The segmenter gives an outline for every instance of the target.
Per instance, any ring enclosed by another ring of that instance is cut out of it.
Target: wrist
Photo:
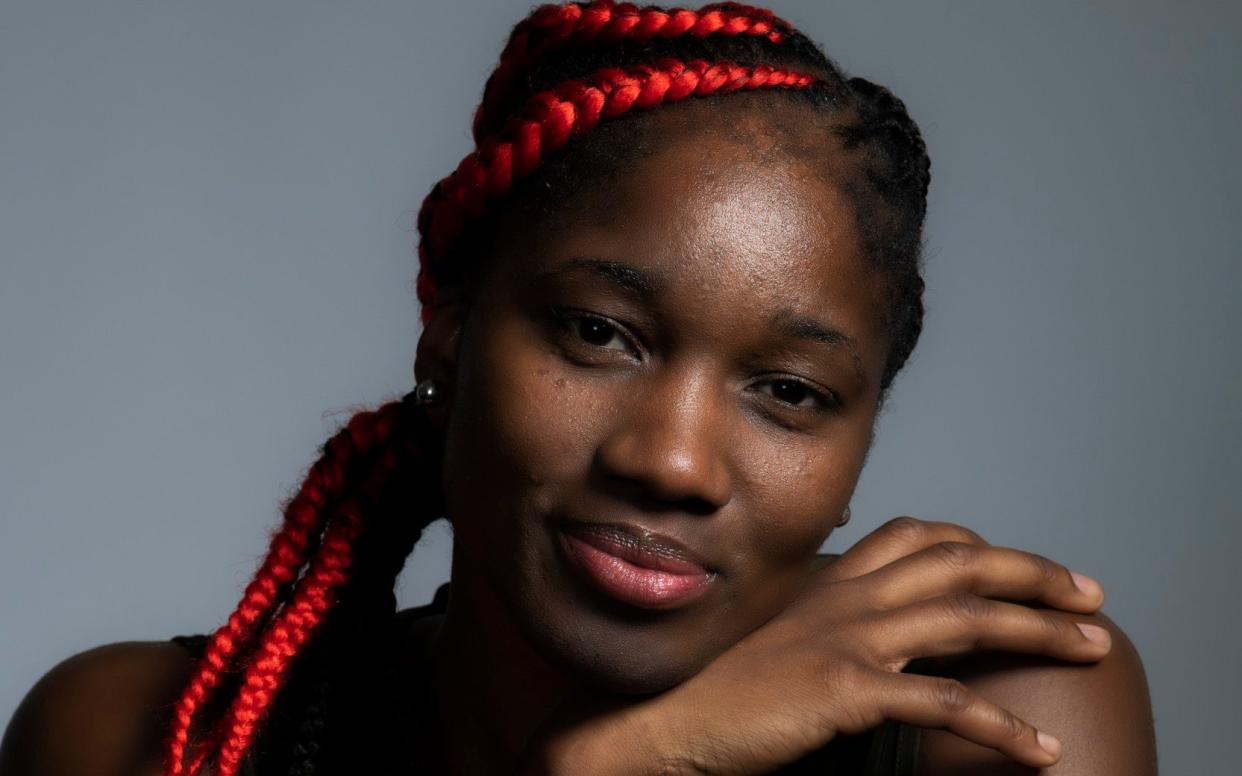
[[[693,772],[685,769],[667,746],[657,727],[651,723],[640,707],[631,707],[608,713],[606,722],[582,726],[559,735],[550,736],[538,745],[533,746],[518,772],[522,776],[579,776],[586,773],[595,776],[688,776]]]

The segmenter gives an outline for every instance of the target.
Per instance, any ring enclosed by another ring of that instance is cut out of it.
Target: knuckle
[[[1044,615],[1042,619],[1044,620],[1045,626],[1054,637],[1062,639],[1070,637],[1077,638],[1082,633],[1074,626],[1071,634],[1071,627],[1066,621],[1059,617],[1051,615]]]
[[[874,613],[885,612],[899,605],[900,600],[895,592],[885,587],[872,585],[861,589],[857,592],[858,599],[867,612]]]
[[[857,680],[857,673],[856,668],[850,661],[837,658],[831,658],[820,662],[817,668],[816,680],[817,688],[821,690],[831,688],[856,686]]]
[[[1008,740],[1016,742],[1024,740],[1028,734],[1028,730],[1027,725],[1015,715],[1006,710],[1000,709],[1002,731]]]
[[[988,543],[982,536],[982,535],[973,530],[958,526],[962,529],[966,536],[968,541],[981,545],[988,545]]]
[[[1044,556],[1037,554],[1031,554],[1031,561],[1042,580],[1048,584],[1055,584],[1063,578],[1062,567],[1061,565]]]
[[[872,672],[857,664],[847,661],[835,669],[828,669],[832,674],[831,684],[821,688],[816,688],[805,705],[812,713],[832,722],[823,726],[824,731],[835,729],[841,732],[862,732],[883,721],[883,689],[877,686]]]
[[[961,681],[954,679],[943,679],[933,684],[934,701],[937,706],[949,715],[957,716],[963,713],[972,705],[973,697],[970,691]]]
[[[975,546],[967,543],[952,541],[945,541],[936,544],[932,550],[937,560],[953,571],[959,573],[968,569],[975,561],[978,552]]]
[[[856,656],[847,648],[841,648],[823,656],[814,663],[816,670],[816,691],[822,693],[837,694],[842,688],[846,688],[846,694],[851,693],[866,685],[868,680],[866,672]]]
[[[954,523],[942,523],[944,532],[951,536],[950,540],[975,545],[987,545],[987,542],[976,532],[964,526]]]
[[[973,624],[988,616],[992,609],[990,602],[986,598],[967,592],[958,592],[946,596],[944,605],[949,615],[958,620],[969,624]]]
[[[885,636],[885,630],[882,617],[870,617],[860,622],[851,646],[852,652],[860,671],[872,672],[877,669],[888,670],[883,667],[892,659],[891,649]]]
[[[882,525],[880,530],[895,537],[899,541],[909,544],[916,544],[924,540],[928,532],[928,527],[925,522],[910,516],[899,516],[891,519]]]

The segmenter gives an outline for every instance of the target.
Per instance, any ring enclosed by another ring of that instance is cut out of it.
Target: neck
[[[536,653],[519,629],[508,608],[482,574],[473,569],[462,569],[462,559],[454,553],[452,581],[446,614],[433,639],[431,662],[433,707],[442,730],[445,759],[455,776],[486,776],[510,772],[549,713],[571,691],[573,683],[565,674]]]

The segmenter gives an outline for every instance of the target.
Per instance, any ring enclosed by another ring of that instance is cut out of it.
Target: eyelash
[[[632,340],[623,333],[623,329],[610,319],[600,316],[566,308],[552,307],[552,313],[558,321],[562,330],[573,333],[577,340],[584,342],[583,338],[572,331],[572,324],[577,321],[591,321],[601,323],[614,331],[621,339],[626,340],[631,349],[637,350]],[[591,343],[584,343],[591,347],[609,350],[613,349]]]
[[[638,349],[631,338],[625,334],[621,326],[608,318],[601,316],[567,308],[554,307],[550,309],[564,333],[572,334],[577,342],[582,342],[589,347],[607,350],[615,349],[587,342],[573,330],[573,323],[580,321],[588,321],[602,324],[628,343],[629,347],[634,350]],[[815,399],[819,407],[805,407],[776,399],[782,406],[797,412],[807,412],[820,414],[833,413],[840,410],[841,402],[838,396],[829,389],[826,393],[803,379],[791,377],[784,377],[767,381],[774,384],[793,384],[799,386]]]

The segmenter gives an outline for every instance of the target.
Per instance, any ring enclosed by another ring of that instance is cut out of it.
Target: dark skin
[[[1065,746],[1053,774],[1154,774],[1150,705],[1141,664],[1126,635],[1098,611],[1103,592],[1083,593],[1059,564],[995,547],[959,526],[908,519],[891,522],[821,569],[815,556],[849,502],[871,442],[887,346],[883,279],[861,254],[853,205],[840,187],[857,162],[828,139],[820,118],[801,105],[736,97],[727,102],[694,101],[658,110],[645,119],[659,146],[607,186],[592,188],[542,227],[518,203],[501,213],[496,261],[472,305],[447,288],[419,343],[417,378],[436,378],[449,398],[429,411],[446,434],[445,494],[454,533],[451,603],[433,642],[438,703],[450,762],[458,773],[509,773],[515,760],[538,772],[655,773],[661,763],[692,774],[695,757],[726,773],[763,773],[788,753],[877,723],[870,701],[898,689],[877,683],[919,657],[938,656],[938,674],[960,678],[974,711],[923,737],[921,774],[1033,774],[1034,727],[1054,733]],[[189,677],[190,661],[176,645],[128,643],[86,652],[57,667],[30,692],[0,747],[0,775],[159,773],[159,715]],[[638,524],[682,539],[718,572],[706,597],[683,609],[653,614],[608,602],[571,577],[552,540],[561,516]],[[981,616],[971,627],[946,623],[941,610],[908,607],[966,591],[991,599],[1042,602]],[[806,690],[816,651],[833,655],[833,665],[854,665],[841,644],[869,644],[878,665],[846,674],[822,694]],[[620,263],[654,282],[647,298],[575,259]],[[981,733],[1000,716],[991,703],[1026,721],[1005,747]],[[810,318],[833,335],[825,342],[780,333],[773,320]],[[718,729],[739,745],[685,756],[687,745]],[[1097,624],[1111,635],[1111,646],[1095,647],[1073,624]],[[941,647],[897,645],[898,636],[922,629]],[[857,729],[817,707],[833,694],[831,708],[855,711]],[[831,722],[809,741],[802,712]],[[754,723],[789,709],[790,727]],[[603,320],[558,318],[553,309]]]
[[[531,704],[553,700],[565,684],[580,682],[625,693],[656,692],[682,681],[789,603],[805,582],[811,560],[849,501],[869,444],[887,340],[876,312],[882,302],[881,280],[858,255],[850,204],[816,167],[720,137],[706,138],[688,131],[703,107],[653,117],[669,143],[621,182],[578,201],[563,227],[504,241],[500,258],[461,334],[461,358],[439,359],[429,372],[454,390],[445,467],[455,538],[453,598],[445,628],[450,665],[436,674],[478,683],[527,710],[502,716],[525,725],[540,717]],[[703,549],[719,572],[709,597],[697,606],[655,617],[609,608],[572,580],[551,539],[550,522],[567,513],[584,519],[634,521]],[[620,262],[652,278],[662,291],[649,301],[586,268],[570,269],[552,279],[524,282],[583,258]],[[766,318],[785,308],[848,337],[849,344],[830,345],[776,334]],[[559,322],[548,307],[568,307],[624,322],[626,332],[601,330],[604,349],[581,341],[585,320]],[[533,645],[524,658],[493,662],[471,648],[478,621],[489,622],[490,643]],[[500,729],[482,731],[482,740],[519,742],[523,736]],[[488,488],[470,487],[470,479],[487,476]],[[433,360],[434,338],[420,355]],[[485,417],[461,407],[489,408]],[[842,407],[832,411],[832,391]]]

